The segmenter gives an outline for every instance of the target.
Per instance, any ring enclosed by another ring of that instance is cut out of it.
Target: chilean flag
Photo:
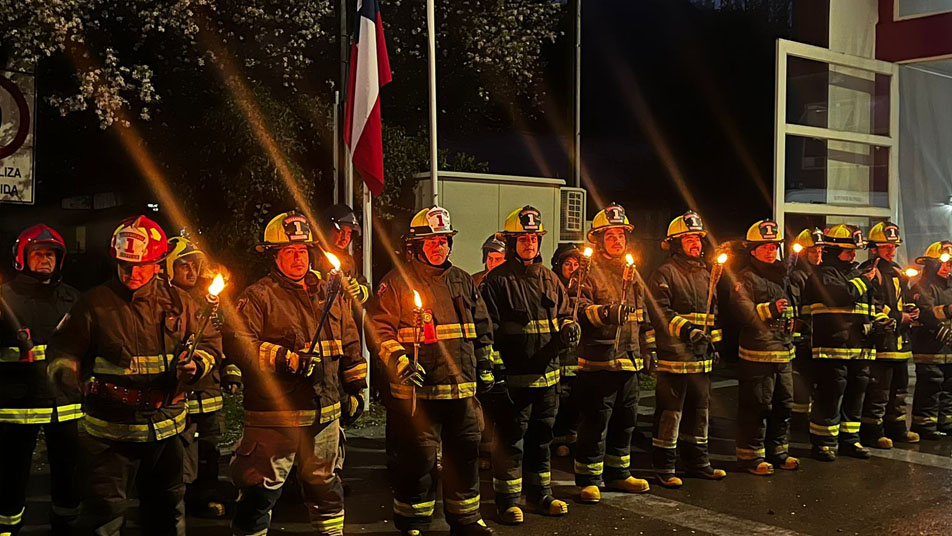
[[[350,61],[349,81],[344,130],[344,140],[350,151],[353,164],[374,196],[380,195],[384,185],[384,176],[379,89],[391,81],[391,74],[378,0],[357,0],[358,15]]]

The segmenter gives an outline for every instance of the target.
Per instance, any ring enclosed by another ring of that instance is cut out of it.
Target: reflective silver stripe
[[[150,375],[161,374],[165,372],[169,363],[173,360],[174,356],[170,354],[163,355],[141,356],[132,356],[129,366],[123,367],[115,364],[101,357],[96,357],[94,361],[93,374],[124,376],[139,375]]]
[[[21,362],[21,353],[19,347],[0,347],[0,362]],[[47,345],[36,345],[31,350],[33,358],[33,361],[44,361],[46,358]]]
[[[515,374],[507,375],[506,378],[508,385],[514,387],[540,388],[549,387],[559,383],[560,377],[560,370],[556,369],[542,374]]]
[[[0,408],[0,422],[22,424],[45,424],[52,422],[53,408]]]
[[[83,426],[91,436],[122,441],[141,442],[149,442],[153,437],[157,441],[162,440],[180,433],[185,430],[187,411],[181,411],[172,418],[158,421],[148,424],[135,424],[115,423],[107,421],[88,415],[83,419]]]
[[[188,411],[189,414],[198,414],[209,413],[221,410],[223,407],[223,396],[213,396],[199,399],[190,399],[187,401]]]
[[[67,404],[67,405],[56,406],[56,422],[64,422],[81,418],[84,415],[81,404]]]

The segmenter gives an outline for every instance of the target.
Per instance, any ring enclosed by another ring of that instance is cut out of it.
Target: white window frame
[[[824,215],[898,220],[899,200],[898,195],[899,173],[899,66],[894,63],[840,53],[824,48],[788,40],[778,39],[776,46],[774,187],[774,217],[783,229],[785,214]],[[791,56],[890,76],[889,115],[889,132],[887,136],[853,132],[787,123],[787,86],[788,60]],[[849,206],[818,203],[786,202],[785,197],[786,146],[787,134],[829,141],[851,142],[888,148],[888,207]]]

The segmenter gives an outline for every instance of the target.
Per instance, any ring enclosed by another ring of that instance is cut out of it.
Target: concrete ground
[[[577,504],[570,458],[555,459],[553,470],[556,496],[570,499],[570,514],[559,520],[528,513],[522,527],[505,527],[495,522],[490,473],[482,472],[483,516],[499,535],[648,535],[652,534],[729,535],[739,534],[788,535],[874,534],[883,535],[952,535],[952,438],[915,445],[899,445],[891,451],[874,450],[871,461],[842,458],[831,464],[815,461],[808,457],[808,439],[804,422],[795,428],[791,441],[793,454],[802,458],[802,469],[765,478],[738,472],[733,454],[737,388],[728,368],[715,376],[712,400],[711,449],[714,465],[729,470],[728,479],[716,482],[687,479],[682,490],[666,490],[652,482],[651,493],[641,495],[605,493],[600,505]],[[348,495],[345,533],[356,535],[394,534],[381,428],[375,427],[350,433],[345,479],[353,491]],[[30,488],[27,522],[22,534],[30,536],[48,534],[44,522],[49,500],[45,463],[38,463]],[[312,534],[297,492],[288,489],[273,516],[272,534]],[[188,519],[188,533],[204,536],[230,535],[227,520]],[[652,393],[643,394],[639,430],[645,438],[650,437],[650,422],[653,406]],[[640,446],[632,451],[632,467],[636,476],[648,475],[650,457]],[[449,528],[438,518],[430,533],[446,534]],[[134,509],[126,533],[138,534]]]

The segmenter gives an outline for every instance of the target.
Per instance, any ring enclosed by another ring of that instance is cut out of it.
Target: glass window
[[[787,123],[864,134],[889,135],[889,105],[890,76],[854,68],[832,65],[819,61],[790,56],[788,60],[787,97],[786,115]]]
[[[865,144],[817,139],[788,135],[786,139],[785,184],[785,202],[888,208],[888,168],[889,148]]]

